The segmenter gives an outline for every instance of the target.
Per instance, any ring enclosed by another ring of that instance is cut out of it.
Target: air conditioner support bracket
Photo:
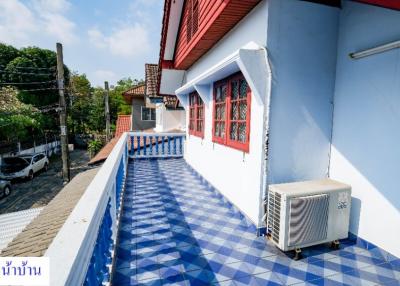
[[[294,252],[295,254],[293,259],[296,261],[301,259],[302,257],[301,251],[302,252],[300,248],[295,248]]]
[[[331,248],[336,250],[340,248],[340,244],[339,240],[334,240],[333,242],[332,240],[331,247]]]

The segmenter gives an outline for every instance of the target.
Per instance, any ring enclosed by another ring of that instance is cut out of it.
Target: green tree
[[[29,47],[18,50],[8,45],[0,44],[0,74],[0,86],[10,85],[19,90],[18,97],[22,102],[39,107],[51,104],[58,102],[58,95],[56,77],[56,65],[57,61],[55,52],[49,50],[36,47]],[[65,74],[66,84],[68,84],[69,78],[69,70],[65,65]]]
[[[20,102],[17,97],[17,91],[11,88],[0,88],[0,140],[20,140],[22,141],[31,138],[32,135],[41,134],[43,129],[46,124],[46,118],[34,107]]]
[[[85,74],[79,74],[75,72],[70,75],[70,84],[67,90],[69,97],[70,103],[69,116],[69,129],[72,134],[82,134],[87,133],[88,126],[87,125],[90,116],[90,112],[92,104],[91,99],[92,88],[90,82],[87,78]]]

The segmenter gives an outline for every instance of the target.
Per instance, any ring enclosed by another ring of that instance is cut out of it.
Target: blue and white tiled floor
[[[343,241],[340,250],[333,251],[324,245],[303,250],[305,258],[296,262],[278,250],[262,237],[255,237],[255,227],[249,224],[244,217],[211,188],[181,159],[168,159],[164,160],[138,160],[130,162],[120,230],[115,273],[112,285],[276,285],[400,285],[400,260],[391,261],[376,249],[367,250],[350,241]]]

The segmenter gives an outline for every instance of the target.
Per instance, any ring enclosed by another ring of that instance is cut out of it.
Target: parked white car
[[[35,173],[43,169],[47,171],[49,164],[49,160],[45,154],[39,153],[41,154],[27,155],[23,155],[14,157],[2,158],[2,164],[0,170],[0,178],[7,179],[7,180],[19,178],[26,178],[33,179]]]

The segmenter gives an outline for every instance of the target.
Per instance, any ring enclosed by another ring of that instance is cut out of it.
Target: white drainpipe
[[[270,118],[270,104],[271,100],[272,78],[272,73],[271,66],[269,62],[268,53],[267,49],[263,47],[265,51],[265,58],[268,76],[267,79],[267,86],[266,97],[264,103],[264,122],[263,137],[265,141],[264,143],[265,149],[263,153],[262,168],[263,172],[262,179],[262,189],[261,194],[262,196],[260,200],[262,202],[260,206],[260,213],[264,213],[259,223],[259,227],[263,226],[267,227],[266,222],[267,214],[266,209],[268,201],[268,188],[269,184],[268,175],[268,162],[269,158],[268,156],[269,152]]]

